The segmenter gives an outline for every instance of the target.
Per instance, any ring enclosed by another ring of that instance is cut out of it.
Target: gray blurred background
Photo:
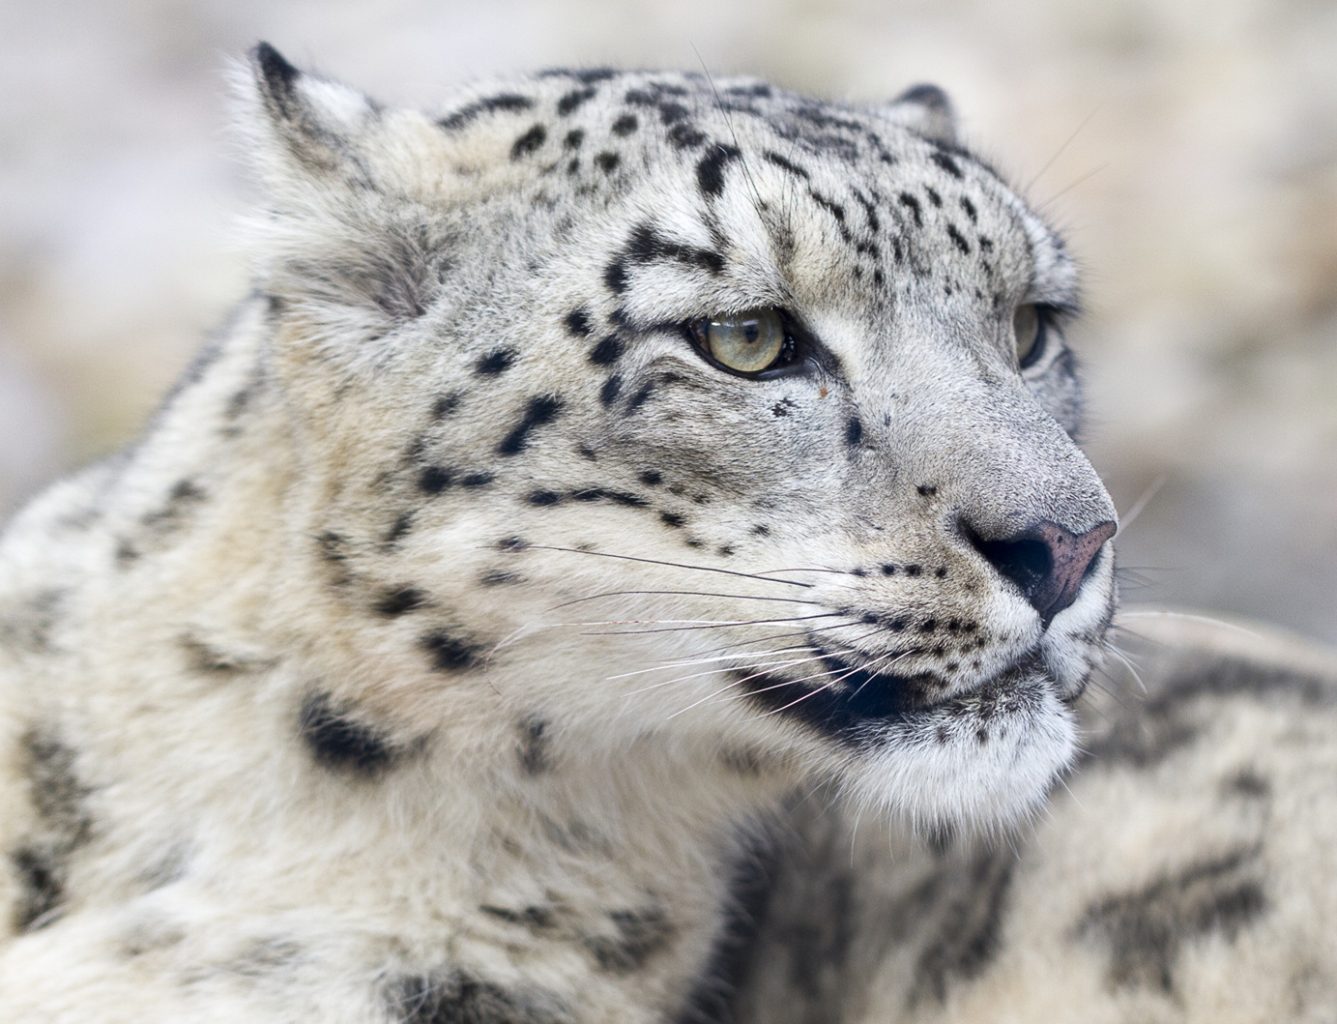
[[[1086,268],[1090,315],[1074,334],[1087,366],[1092,410],[1088,446],[1124,515],[1160,484],[1121,541],[1121,560],[1141,575],[1129,598],[1253,615],[1337,643],[1337,5],[1327,0],[1139,0],[1106,4],[1040,0],[1026,7],[973,0],[903,3],[839,0],[729,4],[718,0],[601,4],[585,0],[495,0],[486,6],[404,0],[286,4],[256,0],[5,1],[0,7],[0,518],[52,477],[125,442],[246,282],[230,226],[250,197],[227,130],[224,60],[266,37],[297,63],[333,74],[389,101],[439,103],[452,83],[485,73],[570,63],[698,67],[698,54],[713,73],[744,71],[827,96],[874,101],[922,79],[946,86],[962,112],[966,134],[1066,230]]]

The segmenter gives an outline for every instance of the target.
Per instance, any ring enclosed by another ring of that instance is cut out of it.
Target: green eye
[[[731,316],[722,316],[700,321],[691,328],[693,339],[706,356],[724,368],[743,375],[754,375],[788,364],[794,353],[794,343],[783,316],[776,309],[758,309]]]
[[[1024,369],[1037,361],[1043,352],[1047,329],[1046,312],[1036,304],[1029,303],[1018,306],[1014,313],[1013,326],[1015,349],[1019,366]]]

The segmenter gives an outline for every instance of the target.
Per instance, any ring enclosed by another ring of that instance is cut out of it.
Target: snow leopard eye
[[[1013,327],[1016,354],[1019,367],[1023,369],[1032,365],[1043,355],[1048,328],[1048,311],[1045,307],[1031,303],[1018,306],[1014,314]]]
[[[709,361],[723,369],[740,375],[756,377],[787,366],[796,361],[797,343],[787,317],[777,309],[754,309],[739,314],[719,316],[701,320],[689,325],[689,333],[698,349]]]

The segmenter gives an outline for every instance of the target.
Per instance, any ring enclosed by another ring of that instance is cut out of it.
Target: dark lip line
[[[940,684],[940,677],[927,673],[905,674],[871,672],[861,669],[814,641],[823,663],[837,675],[846,674],[841,691],[806,689],[797,694],[793,687],[801,684],[774,675],[736,672],[736,676],[752,700],[772,713],[781,713],[805,723],[826,735],[852,739],[866,733],[868,725],[880,722],[899,722],[1001,684],[1010,677],[1037,673],[1055,685],[1038,645],[1004,669],[966,691],[936,700],[923,701],[910,692],[916,682],[927,679]],[[1080,687],[1071,697],[1059,695],[1065,704],[1072,705],[1085,687]]]

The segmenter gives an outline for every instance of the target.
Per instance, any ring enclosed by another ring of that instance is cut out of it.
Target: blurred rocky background
[[[299,64],[328,71],[387,100],[438,102],[453,82],[492,72],[571,63],[698,67],[750,72],[824,95],[874,101],[922,79],[946,86],[963,114],[967,137],[1002,166],[1067,233],[1087,269],[1090,315],[1075,333],[1090,379],[1089,449],[1125,515],[1151,495],[1120,543],[1133,599],[1252,615],[1337,642],[1337,5],[1327,0],[1132,0],[1111,5],[1044,0],[1025,6],[976,0],[778,0],[733,5],[712,0],[604,3],[587,0],[493,0],[488,5],[408,0],[290,4],[264,0],[7,0],[0,8],[0,516],[57,474],[126,442],[246,281],[230,227],[250,195],[228,133],[224,62],[266,37]]]

